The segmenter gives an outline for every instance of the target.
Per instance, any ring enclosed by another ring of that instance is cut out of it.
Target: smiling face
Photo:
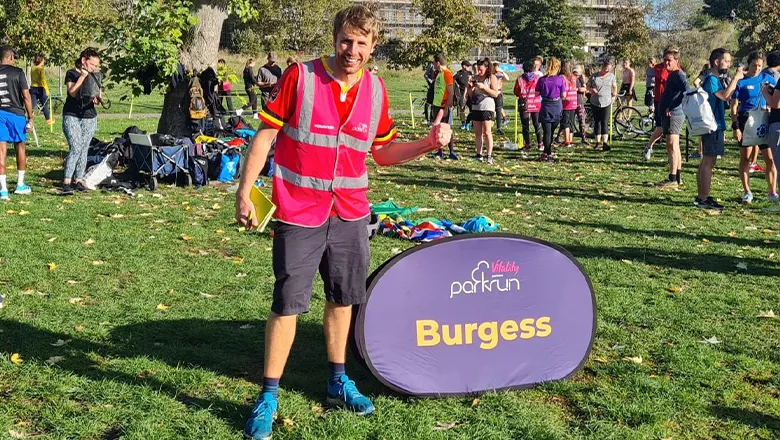
[[[752,60],[749,66],[749,70],[748,75],[750,76],[754,76],[758,75],[759,72],[763,70],[764,62],[764,60],[760,58],[755,58],[757,59]]]
[[[82,57],[81,61],[82,63],[82,67],[89,72],[93,73],[99,70],[100,66],[100,57]]]
[[[352,30],[345,30],[343,27],[337,34],[334,43],[335,52],[334,65],[334,72],[344,76],[349,77],[358,73],[369,59],[375,48],[376,44],[371,34],[366,35]]]
[[[678,70],[679,66],[679,62],[672,54],[668,54],[664,56],[664,64],[665,66],[668,71],[673,71]]]

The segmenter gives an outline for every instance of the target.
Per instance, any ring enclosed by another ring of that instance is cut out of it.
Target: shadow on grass
[[[780,419],[774,416],[752,411],[737,408],[721,406],[712,406],[709,410],[713,415],[722,420],[733,420],[753,428],[764,428],[770,431],[774,438],[780,438]]]
[[[164,321],[150,321],[113,328],[105,341],[96,342],[39,329],[29,325],[9,320],[0,320],[3,336],[0,340],[0,352],[20,352],[26,360],[42,362],[51,357],[65,355],[66,359],[54,367],[97,381],[106,380],[156,390],[196,410],[207,409],[237,429],[242,429],[254,402],[255,395],[242,402],[230,401],[215,397],[194,396],[181,389],[165,374],[166,378],[158,379],[153,373],[133,375],[122,371],[112,370],[107,360],[130,360],[141,358],[157,360],[179,370],[209,371],[222,376],[244,379],[259,385],[262,381],[265,321],[214,321],[202,319],[183,319]],[[327,376],[327,357],[325,349],[324,334],[321,323],[299,322],[296,338],[281,385],[284,389],[301,393],[311,400],[323,401],[325,397],[325,384]],[[384,392],[384,388],[355,360],[348,359],[348,373],[362,385],[361,389],[368,395]],[[73,340],[63,347],[51,346],[58,339]],[[95,353],[104,359],[94,360]]]

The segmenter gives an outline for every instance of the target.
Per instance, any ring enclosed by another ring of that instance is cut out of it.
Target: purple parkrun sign
[[[446,396],[475,394],[491,390],[526,388],[540,383],[569,377],[580,369],[589,355],[596,329],[596,311],[595,298],[590,280],[573,257],[561,247],[536,239],[508,234],[479,234],[444,239],[410,249],[388,261],[371,275],[367,302],[355,313],[354,340],[356,351],[377,379],[394,391],[415,396]]]

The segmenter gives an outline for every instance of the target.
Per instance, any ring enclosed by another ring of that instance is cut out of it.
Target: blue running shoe
[[[357,389],[354,381],[349,379],[346,374],[342,374],[337,383],[334,384],[328,383],[328,396],[325,402],[330,405],[339,406],[356,413],[359,415],[367,415],[374,412],[375,408],[371,401],[360,393]]]
[[[432,157],[436,159],[443,159],[443,153],[442,151],[438,151],[438,152],[432,154]]]
[[[458,155],[457,154],[453,152],[454,153],[449,153],[449,159],[452,160],[458,160],[460,159]]]
[[[7,190],[0,190],[0,200],[5,201],[6,201],[10,200],[9,193]]]
[[[21,195],[27,195],[31,194],[31,187],[28,185],[24,184],[20,186],[17,186],[15,191],[14,194]]]
[[[268,393],[262,393],[259,397],[257,402],[244,429],[244,437],[248,439],[261,440],[270,440],[272,435],[273,424],[277,417],[278,402],[272,394]]]

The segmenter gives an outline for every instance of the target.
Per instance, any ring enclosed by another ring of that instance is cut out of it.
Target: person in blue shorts
[[[703,152],[703,157],[700,163],[697,175],[697,195],[694,199],[694,204],[697,208],[721,210],[725,207],[720,204],[710,195],[712,176],[712,171],[719,157],[724,154],[725,146],[725,139],[724,134],[726,129],[725,110],[724,103],[730,100],[736,88],[737,84],[744,76],[743,68],[738,68],[734,77],[727,87],[721,83],[720,75],[727,74],[732,62],[731,54],[727,49],[719,48],[712,51],[710,57],[710,70],[704,77],[702,81],[702,89],[709,94],[709,103],[718,126],[716,131],[702,136]]]
[[[748,204],[753,202],[753,195],[749,183],[751,166],[759,150],[766,164],[765,175],[768,186],[768,197],[770,201],[775,202],[780,201],[780,197],[776,191],[777,174],[775,168],[774,157],[768,144],[758,145],[747,145],[742,141],[745,128],[751,111],[764,110],[767,104],[761,92],[762,85],[767,84],[773,87],[777,84],[773,76],[762,71],[764,64],[764,53],[755,50],[748,55],[748,71],[745,78],[737,82],[737,86],[731,104],[732,129],[734,130],[734,137],[740,144],[740,156],[739,173],[744,192],[743,191],[742,203]]]
[[[29,88],[24,70],[15,66],[16,52],[9,46],[0,46],[0,200],[9,200],[9,193],[7,185],[6,162],[7,147],[10,142],[15,145],[18,175],[15,194],[24,195],[31,194],[31,188],[24,183],[26,168],[26,144],[27,132],[32,129],[32,103]]]

